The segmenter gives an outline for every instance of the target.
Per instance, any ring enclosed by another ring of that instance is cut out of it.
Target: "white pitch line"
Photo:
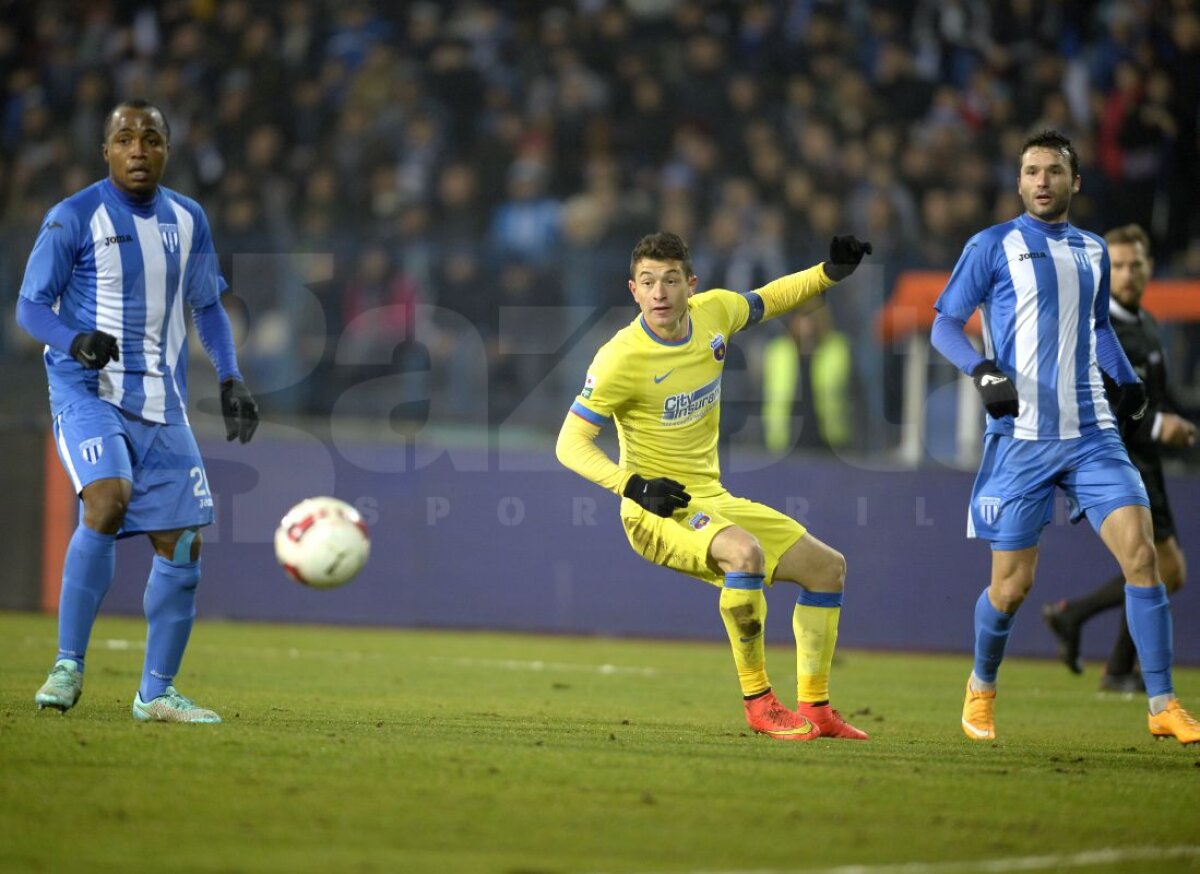
[[[654,668],[644,667],[630,667],[607,664],[598,665],[573,663],[551,662],[539,660],[489,659],[434,657],[427,659],[433,662],[446,662],[466,667],[498,668],[508,670],[573,672],[596,673],[602,675],[617,675],[656,676],[658,672]]]
[[[593,673],[608,676],[615,675],[656,676],[658,672],[654,668],[605,664],[589,664],[554,662],[539,660],[487,659],[430,656],[427,661],[453,664],[462,667],[542,672],[570,672]],[[234,651],[261,655],[338,660],[353,660],[382,658],[380,653],[345,650],[302,650],[295,648],[284,649],[268,647],[221,647],[222,653]],[[94,645],[107,650],[123,651],[145,649],[145,642],[122,639],[102,639],[93,640]],[[205,644],[197,644],[192,648],[203,650]]]
[[[974,874],[979,871],[988,874],[1006,874],[1010,872],[1057,870],[1144,861],[1160,862],[1179,859],[1200,858],[1200,846],[1186,845],[1173,847],[1152,847],[1108,848],[1074,853],[967,861],[941,862],[919,862],[873,865],[848,865],[820,868],[693,870],[686,874]]]

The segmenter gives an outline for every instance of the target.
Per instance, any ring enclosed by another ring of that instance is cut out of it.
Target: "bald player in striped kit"
[[[71,709],[81,696],[87,646],[98,609],[114,577],[116,539],[147,534],[155,552],[144,598],[148,629],[144,669],[132,706],[135,720],[216,724],[221,717],[180,694],[174,686],[193,623],[200,572],[200,528],[213,522],[213,505],[203,462],[187,419],[187,342],[184,303],[190,308],[200,338],[219,375],[227,438],[248,442],[258,425],[258,409],[238,369],[229,321],[219,297],[228,286],[220,273],[205,213],[195,201],[159,185],[168,158],[170,129],[160,109],[140,99],[118,104],[107,117],[103,153],[110,175],[56,205],[48,212],[29,259],[18,302],[17,321],[34,338],[44,343],[54,435],[60,458],[82,503],[82,516],[66,553],[60,602],[58,657],[34,701],[40,708]]]
[[[1143,418],[1148,396],[1122,349],[1109,320],[1110,260],[1102,238],[1072,226],[1067,219],[1071,196],[1081,190],[1077,156],[1068,138],[1046,130],[1029,139],[1021,150],[1018,186],[1026,211],[1016,219],[988,228],[969,240],[938,302],[933,344],[975,382],[988,414],[982,460],[969,507],[968,535],[992,542],[991,580],[975,604],[975,666],[968,680],[961,725],[970,740],[985,741],[996,738],[994,715],[997,674],[1016,612],[1033,584],[1041,530],[1051,519],[1056,488],[1066,491],[1074,522],[1085,516],[1123,569],[1129,627],[1141,661],[1149,700],[1148,726],[1153,737],[1173,737],[1186,744],[1200,741],[1200,724],[1183,709],[1173,691],[1171,613],[1157,565],[1147,493],[1117,430]],[[984,355],[980,355],[964,336],[965,323],[977,307],[983,316]],[[1106,398],[1101,370],[1119,387],[1113,411]]]

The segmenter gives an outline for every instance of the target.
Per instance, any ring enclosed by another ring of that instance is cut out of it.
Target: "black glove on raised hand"
[[[243,382],[234,378],[221,383],[221,410],[225,421],[227,441],[237,438],[244,444],[250,441],[259,424],[258,406]]]
[[[1117,385],[1117,397],[1114,411],[1117,418],[1123,439],[1128,440],[1138,429],[1141,425],[1148,407],[1148,397],[1145,386],[1142,381]]]
[[[972,373],[972,378],[977,389],[982,397],[985,408],[991,417],[1017,416],[1019,412],[1018,394],[1010,378],[999,369],[993,360],[985,360],[976,367]]]
[[[97,330],[90,332],[77,334],[71,343],[69,354],[87,369],[99,370],[105,367],[110,361],[120,361],[119,343],[114,336],[102,331]]]
[[[645,479],[635,473],[630,478],[623,492],[624,496],[634,501],[647,510],[668,519],[675,510],[685,508],[690,501],[691,496],[686,492],[684,485],[668,478]]]
[[[833,237],[830,246],[829,258],[824,265],[824,270],[828,277],[835,281],[840,281],[853,273],[865,255],[873,253],[871,242],[860,241],[852,235]]]

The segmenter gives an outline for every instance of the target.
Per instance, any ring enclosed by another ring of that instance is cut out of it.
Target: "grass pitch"
[[[94,634],[83,699],[70,713],[37,712],[31,700],[52,660],[56,631],[51,617],[0,613],[0,870],[383,872],[857,872],[861,874],[1082,869],[1089,871],[1200,871],[1200,750],[1149,738],[1142,699],[1096,696],[1097,666],[1078,679],[1056,663],[1012,660],[1004,666],[996,744],[970,743],[958,726],[968,658],[847,652],[834,670],[835,704],[874,736],[870,742],[783,743],[747,733],[726,645],[200,622],[195,630],[179,684],[182,691],[226,717],[223,726],[135,724],[128,711],[140,674],[144,622],[102,617]],[[780,698],[789,698],[795,671],[790,647],[776,646],[768,656]],[[1200,711],[1200,669],[1175,674],[1184,703]]]

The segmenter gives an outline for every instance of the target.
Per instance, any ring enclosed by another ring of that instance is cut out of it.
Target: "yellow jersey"
[[[718,438],[722,375],[730,336],[745,326],[751,313],[748,299],[729,290],[711,290],[688,298],[688,335],[677,341],[667,341],[654,334],[641,315],[601,347],[590,366],[582,389],[570,410],[593,425],[602,425],[611,418],[615,421],[620,448],[619,467],[647,478],[668,477],[686,484],[690,493],[697,496],[719,492]]]
[[[667,477],[684,484],[694,498],[722,493],[717,449],[722,376],[730,336],[749,325],[784,312],[833,285],[819,264],[807,270],[778,279],[758,290],[744,294],[722,289],[708,290],[688,298],[688,334],[676,342],[656,336],[640,315],[599,349],[565,421],[557,445],[558,459],[568,468],[619,495],[633,472],[645,478]],[[616,425],[620,450],[619,464],[614,464],[594,442],[604,424],[611,419]]]

